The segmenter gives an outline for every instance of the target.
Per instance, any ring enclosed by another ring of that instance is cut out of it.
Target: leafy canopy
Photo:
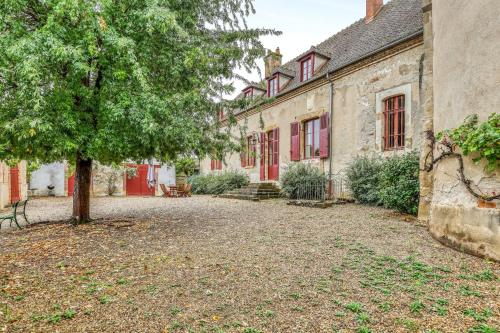
[[[218,109],[217,97],[234,89],[230,83],[235,78],[234,69],[243,68],[249,71],[264,54],[264,49],[258,38],[263,35],[276,34],[274,30],[246,28],[245,18],[255,12],[250,0],[4,0],[0,4],[0,159],[18,158],[48,162],[56,160],[74,160],[77,154],[107,164],[131,159],[136,160],[153,157],[165,160],[172,159],[179,154],[195,152],[201,155],[221,146],[227,137],[212,127]]]

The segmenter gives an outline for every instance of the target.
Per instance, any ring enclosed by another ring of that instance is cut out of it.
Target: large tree
[[[106,164],[154,157],[163,160],[171,159],[179,154],[197,151],[203,153],[220,145],[221,135],[211,127],[218,108],[217,97],[232,90],[231,83],[236,68],[252,69],[265,50],[259,40],[260,35],[275,34],[273,30],[247,28],[245,18],[254,12],[251,0],[2,0],[0,6],[0,159],[22,159],[46,162],[68,160],[76,164],[76,178],[73,215],[77,222],[89,221],[89,203],[92,162],[97,161]]]

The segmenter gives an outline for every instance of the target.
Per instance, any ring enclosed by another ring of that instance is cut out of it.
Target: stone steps
[[[230,191],[218,196],[224,198],[230,199],[247,200],[256,201],[275,198],[280,198],[280,189],[273,183],[252,183],[245,187],[238,189]]]

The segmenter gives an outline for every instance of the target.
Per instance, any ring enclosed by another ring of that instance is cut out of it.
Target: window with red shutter
[[[320,155],[319,153],[320,158],[328,158],[329,156],[330,139],[329,130],[329,115],[328,113],[324,113],[320,118]]]
[[[295,123],[291,123],[291,161],[300,161],[300,123],[298,122],[293,122]]]
[[[247,166],[246,161],[247,156],[246,151],[244,151],[240,153],[241,167],[244,168]]]
[[[385,99],[384,126],[384,146],[385,150],[400,149],[404,148],[405,142],[405,95],[401,95]]]
[[[309,120],[304,123],[304,159],[319,158],[320,156],[320,122],[319,117],[315,119]]]
[[[215,170],[215,160],[213,159],[211,159],[211,169],[212,171]]]

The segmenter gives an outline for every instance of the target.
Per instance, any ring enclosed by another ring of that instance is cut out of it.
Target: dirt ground
[[[53,221],[34,225],[22,230],[3,230],[0,234],[0,332],[298,332],[497,332],[500,325],[499,265],[449,249],[431,239],[426,229],[414,220],[383,209],[352,204],[323,209],[289,206],[283,201],[247,202],[199,196],[187,199],[144,198],[99,198],[92,201],[95,222],[89,225],[74,227],[57,221],[66,219],[71,212],[70,199],[39,199],[30,203],[27,216],[33,221]]]

